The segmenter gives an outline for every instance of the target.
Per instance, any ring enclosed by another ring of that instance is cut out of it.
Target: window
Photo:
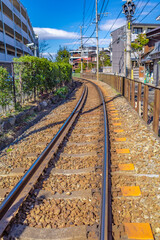
[[[143,30],[142,28],[138,28],[134,27],[133,29],[133,33],[136,34],[140,34],[144,31]]]

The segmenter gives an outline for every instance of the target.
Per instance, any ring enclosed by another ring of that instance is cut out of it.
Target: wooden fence
[[[151,124],[152,124],[153,130],[157,135],[159,135],[160,112],[160,87],[157,87],[151,84],[143,83],[137,80],[134,80],[126,78],[121,76],[108,74],[99,74],[99,79],[104,82],[106,83],[118,91],[121,95],[125,97],[132,106],[138,113],[143,119],[146,123]],[[96,75],[94,74],[89,73],[87,74],[80,75],[89,79],[96,79]]]

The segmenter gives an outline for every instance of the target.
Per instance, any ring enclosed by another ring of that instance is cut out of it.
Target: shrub
[[[4,112],[4,109],[5,111],[7,105],[9,105],[12,100],[12,84],[11,79],[8,72],[5,68],[1,67],[0,68],[0,104]]]

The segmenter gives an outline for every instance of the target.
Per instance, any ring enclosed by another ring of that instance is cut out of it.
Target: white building
[[[38,38],[36,38],[30,20],[28,16],[27,11],[19,0],[1,0],[0,3],[0,61],[4,62],[8,61],[9,63],[15,57],[19,57],[26,54],[32,55],[34,54],[32,50],[28,47],[27,48],[26,44],[33,43],[38,46]]]

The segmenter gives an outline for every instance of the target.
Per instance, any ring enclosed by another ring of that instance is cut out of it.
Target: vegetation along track
[[[106,166],[103,161],[107,159],[106,144],[107,138],[103,112],[105,109],[100,96],[100,90],[97,90],[93,84],[87,82],[84,90],[81,99],[79,109],[75,109],[75,114],[72,113],[44,151],[33,164],[9,195],[2,203],[1,208],[0,234],[3,234],[5,239],[90,239],[105,239],[105,225],[107,210],[106,202],[107,188],[105,178],[106,172],[102,173]],[[39,137],[37,134],[37,145],[41,145]],[[8,224],[13,215],[14,217],[5,231],[4,230]],[[12,180],[10,180],[7,187],[11,188]],[[10,173],[12,179],[14,170]],[[103,209],[101,215],[101,200]],[[60,115],[58,120],[61,122]],[[18,208],[18,212],[14,215]]]

